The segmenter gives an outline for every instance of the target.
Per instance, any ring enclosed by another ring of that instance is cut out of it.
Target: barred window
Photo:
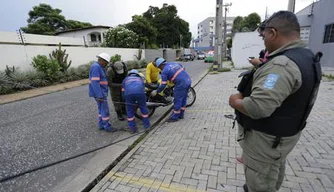
[[[325,26],[325,32],[324,36],[323,43],[333,43],[334,41],[334,23],[330,24]]]

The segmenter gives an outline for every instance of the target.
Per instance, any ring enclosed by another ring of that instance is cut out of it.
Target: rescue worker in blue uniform
[[[176,62],[168,62],[163,58],[158,58],[156,61],[156,66],[162,70],[161,75],[162,82],[161,83],[157,90],[152,91],[151,95],[156,97],[156,95],[164,90],[167,84],[167,80],[175,84],[174,89],[174,109],[172,114],[169,118],[168,121],[170,122],[174,122],[184,118],[184,114],[186,107],[187,100],[187,96],[189,89],[191,85],[191,81],[190,77],[182,65]]]
[[[97,62],[93,63],[90,69],[89,76],[90,83],[89,86],[89,97],[92,97],[96,100],[98,108],[98,125],[99,129],[109,131],[107,132],[112,132],[117,131],[116,129],[112,128],[111,124],[109,122],[110,117],[109,113],[109,109],[107,100],[108,92],[108,81],[107,81],[105,68],[109,62],[110,60],[110,56],[106,53],[102,53],[97,56],[98,60]]]
[[[148,129],[150,126],[150,122],[148,116],[148,109],[146,105],[145,84],[142,78],[137,70],[133,69],[129,73],[127,77],[123,80],[122,85],[122,90],[124,99],[125,99],[128,124],[128,125],[132,133],[137,133],[138,129],[136,125],[134,111],[135,113],[135,106],[138,105],[141,111],[143,124],[145,129]]]

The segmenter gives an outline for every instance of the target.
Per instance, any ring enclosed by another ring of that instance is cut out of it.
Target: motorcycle
[[[146,86],[146,96],[147,100],[146,102],[149,112],[148,114],[150,118],[154,113],[156,108],[160,107],[164,107],[172,105],[174,103],[174,99],[173,95],[174,87],[169,87],[167,86],[163,92],[165,94],[164,95],[160,97],[164,97],[164,102],[161,101],[161,98],[157,97],[152,97],[151,94],[152,91],[157,89],[158,88],[158,84],[154,85]],[[186,107],[189,107],[193,105],[196,99],[196,93],[193,87],[190,87],[188,92],[187,103]],[[136,106],[135,111],[135,116],[141,120],[142,116],[140,110],[138,106]]]

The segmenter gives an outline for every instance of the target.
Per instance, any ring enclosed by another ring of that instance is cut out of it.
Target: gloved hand
[[[157,90],[153,90],[151,93],[151,96],[155,97],[157,94]]]

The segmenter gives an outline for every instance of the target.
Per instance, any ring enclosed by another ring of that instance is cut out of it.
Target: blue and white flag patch
[[[279,78],[279,75],[277,74],[269,74],[266,79],[264,83],[264,88],[267,89],[273,89]]]

